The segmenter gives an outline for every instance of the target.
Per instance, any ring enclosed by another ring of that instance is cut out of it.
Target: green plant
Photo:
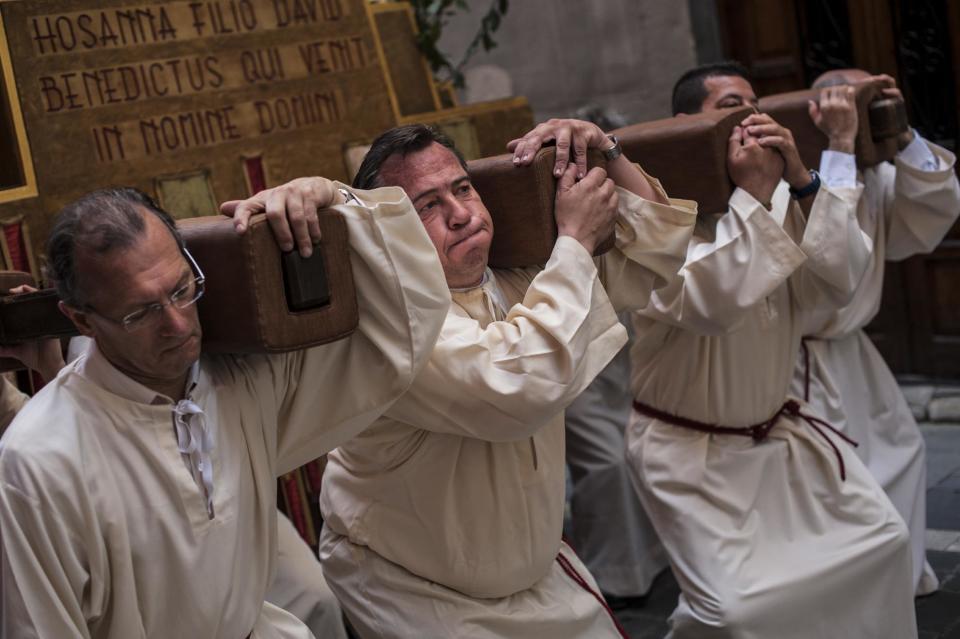
[[[456,64],[437,48],[443,30],[450,18],[459,11],[470,11],[468,0],[409,0],[413,8],[418,29],[417,44],[421,52],[427,60],[436,78],[440,81],[452,81],[455,87],[462,88],[464,84],[463,68],[481,45],[485,52],[497,46],[492,34],[500,27],[502,19],[508,8],[508,0],[493,0],[482,18],[477,32]]]

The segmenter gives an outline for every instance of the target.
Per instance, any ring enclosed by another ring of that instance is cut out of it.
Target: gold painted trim
[[[32,156],[24,123],[5,29],[2,11],[0,11],[0,66],[5,84],[10,105],[10,112],[19,151],[25,183],[23,186],[0,190],[0,204],[34,197],[38,195],[37,185]]]
[[[405,119],[413,116],[403,116],[400,111],[395,89],[389,70],[381,42],[380,32],[376,23],[375,14],[400,11],[405,11],[410,22],[412,34],[417,35],[418,31],[412,9],[408,2],[378,2],[374,3],[366,2],[365,7],[366,12],[373,34],[378,57],[380,61],[383,74],[386,84],[395,122],[399,124]],[[435,110],[440,110],[442,106],[433,76],[426,61],[423,56],[419,56],[425,77],[429,86]]]
[[[448,80],[436,83],[436,89],[439,95],[446,95],[453,109],[454,108],[461,106],[460,104],[458,95],[452,81]],[[441,108],[443,108],[443,99],[441,96]]]
[[[374,17],[375,8],[381,6],[381,3],[375,4],[365,3],[365,12],[374,42],[376,52],[381,70],[381,74],[386,87],[394,122],[398,123],[400,119],[399,105],[395,90],[389,71],[384,51],[381,43],[379,30]]]
[[[398,123],[402,125],[418,123],[431,123],[456,118],[469,117],[474,115],[517,108],[530,107],[527,98],[520,96],[476,103],[430,112],[401,117]]]

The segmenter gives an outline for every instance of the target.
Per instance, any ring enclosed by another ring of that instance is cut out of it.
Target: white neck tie
[[[194,452],[200,457],[197,467],[201,475],[207,498],[207,508],[209,516],[214,517],[213,504],[213,468],[211,454],[215,444],[212,432],[207,426],[203,410],[195,403],[189,399],[182,399],[173,408],[178,442],[178,448],[181,453],[188,456],[193,464]]]

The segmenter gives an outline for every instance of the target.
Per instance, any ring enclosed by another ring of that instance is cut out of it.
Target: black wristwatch
[[[821,185],[821,179],[818,171],[814,170],[809,171],[811,179],[810,183],[799,189],[789,188],[789,192],[794,199],[799,200],[815,194],[817,193]]]

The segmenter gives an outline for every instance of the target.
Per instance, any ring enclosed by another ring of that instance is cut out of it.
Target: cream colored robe
[[[781,417],[766,440],[704,433],[646,417],[635,411],[627,433],[628,456],[646,509],[666,549],[683,594],[670,622],[672,639],[827,639],[916,638],[910,558],[906,527],[884,493],[847,444],[824,429],[825,437],[797,417]],[[857,226],[856,205],[862,188],[821,188],[804,229],[802,214],[781,183],[769,212],[742,190],[736,190],[714,231],[697,232],[677,281],[656,292],[648,308],[634,315],[636,337],[631,354],[634,392],[638,400],[665,412],[708,423],[745,427],[770,419],[785,402],[801,337],[810,309],[825,305],[842,306],[850,300],[870,257],[870,241]],[[842,482],[838,457],[825,439],[839,448],[847,478]]]
[[[564,409],[625,343],[625,330],[617,320],[616,307],[643,307],[652,288],[677,273],[696,218],[690,202],[671,206],[650,203],[620,189],[620,216],[617,228],[617,248],[595,262],[575,239],[560,237],[545,268],[490,271],[482,286],[453,293],[454,303],[430,361],[408,392],[367,432],[330,453],[320,502],[326,523],[320,551],[326,577],[362,637],[587,638],[619,636],[611,619],[597,600],[562,571],[557,554],[562,554],[595,592],[596,586],[584,567],[560,541],[564,503]]]
[[[0,442],[0,637],[127,639],[156,638],[302,639],[313,635],[294,616],[264,602],[276,555],[276,476],[330,450],[365,428],[405,391],[430,352],[449,306],[449,294],[435,253],[411,204],[399,188],[359,193],[371,206],[338,206],[347,221],[360,316],[358,330],[347,339],[313,349],[274,356],[202,356],[188,397],[203,411],[188,421],[213,437],[213,517],[209,516],[205,492],[184,463],[175,433],[173,403],[120,373],[94,347],[67,367],[23,408]]]
[[[277,514],[277,557],[275,574],[265,596],[266,601],[293,614],[307,626],[317,639],[348,639],[339,603],[327,584],[318,558],[309,545],[305,542],[289,519],[282,513]]]
[[[666,553],[639,499],[631,478],[626,452],[625,431],[631,415],[633,395],[630,388],[629,342],[565,411],[566,439],[566,460],[572,480],[570,535],[570,541],[604,593],[621,597],[638,597],[648,592],[656,576],[668,566]],[[630,316],[628,312],[620,315],[632,342],[633,333]]]
[[[960,214],[960,187],[954,172],[955,158],[951,152],[918,138],[911,145],[929,145],[912,154],[910,146],[895,159],[895,166],[884,163],[863,171],[864,192],[857,209],[860,226],[874,241],[874,251],[865,275],[852,301],[841,310],[828,313],[810,333],[808,342],[811,406],[860,444],[855,451],[887,493],[910,529],[913,560],[913,579],[918,595],[934,591],[939,581],[925,558],[926,502],[926,461],[924,441],[898,384],[875,346],[862,329],[876,316],[881,303],[885,260],[895,261],[934,250]],[[800,353],[790,392],[797,397],[804,397],[806,368],[804,353]],[[821,173],[829,179],[829,156],[821,164]],[[924,161],[923,152],[930,158]]]

